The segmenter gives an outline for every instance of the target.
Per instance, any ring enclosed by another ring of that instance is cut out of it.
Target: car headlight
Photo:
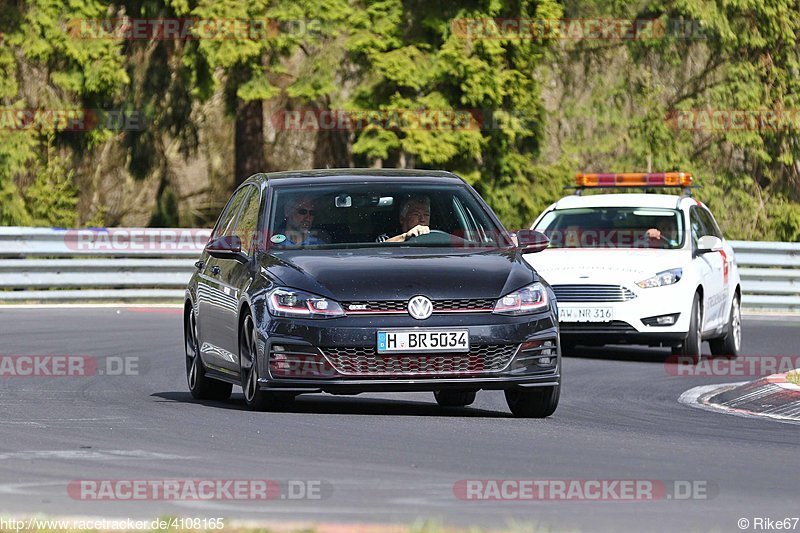
[[[673,284],[678,282],[682,276],[682,268],[677,268],[660,272],[649,278],[636,282],[637,285],[641,288],[648,288],[659,287]]]
[[[267,300],[270,314],[274,316],[291,317],[328,318],[344,316],[345,314],[340,304],[330,299],[300,290],[282,287],[278,287],[269,292]]]
[[[520,289],[500,298],[495,304],[493,312],[497,314],[514,315],[532,314],[548,307],[548,303],[547,293],[545,288],[542,284],[537,282]]]

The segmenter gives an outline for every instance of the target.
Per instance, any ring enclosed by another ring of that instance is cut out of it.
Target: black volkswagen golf
[[[379,391],[431,391],[441,406],[456,407],[472,404],[477,390],[503,389],[512,414],[523,417],[544,417],[553,414],[559,401],[561,363],[556,305],[553,292],[521,256],[547,247],[547,238],[536,232],[508,233],[476,191],[455,174],[439,171],[339,169],[253,175],[235,191],[219,218],[185,293],[185,345],[188,386],[197,399],[228,399],[235,384],[241,386],[247,406],[260,411],[283,406],[302,393],[354,394]]]

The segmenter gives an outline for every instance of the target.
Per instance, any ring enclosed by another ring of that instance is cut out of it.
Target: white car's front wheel
[[[689,358],[696,364],[702,358],[702,334],[703,312],[699,293],[695,293],[692,305],[689,329],[687,336],[680,347],[673,352],[682,357]]]
[[[742,328],[740,296],[736,294],[733,299],[730,310],[729,319],[724,336],[719,338],[710,340],[709,342],[712,354],[718,356],[738,357],[741,348]]]

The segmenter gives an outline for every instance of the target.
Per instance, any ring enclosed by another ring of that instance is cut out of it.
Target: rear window
[[[624,207],[611,208],[601,207],[599,208],[581,208],[554,210],[547,213],[539,222],[534,229],[545,233],[551,240],[550,246],[556,248],[650,248],[677,249],[683,246],[685,230],[681,211],[673,209],[636,208]]]

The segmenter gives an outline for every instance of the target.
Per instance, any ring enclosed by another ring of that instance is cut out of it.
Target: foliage
[[[74,227],[77,221],[77,215],[76,206],[78,201],[77,190],[73,182],[74,169],[70,168],[70,162],[66,157],[56,154],[51,141],[47,144],[46,160],[41,162],[38,166],[33,183],[25,190],[24,197],[34,226]]]
[[[508,225],[517,226],[530,222],[533,204],[530,191],[538,176],[534,165],[543,137],[540,83],[536,70],[544,56],[547,44],[534,40],[474,38],[462,29],[473,21],[500,18],[538,19],[560,17],[561,7],[553,1],[508,3],[486,2],[451,2],[446,5],[424,2],[403,2],[399,0],[368,1],[351,18],[352,33],[347,50],[363,81],[350,101],[358,109],[409,112],[417,117],[445,120],[436,127],[420,126],[419,120],[408,120],[387,129],[366,128],[358,133],[352,148],[360,163],[438,168],[443,167],[460,173],[488,198],[499,215]],[[449,125],[446,118],[469,112],[476,118],[469,126]]]
[[[459,173],[487,199],[508,227],[526,227],[543,208],[561,196],[575,171],[691,170],[702,184],[696,196],[709,205],[730,238],[800,241],[800,21],[798,0],[749,1],[703,0],[559,2],[555,0],[455,0],[443,4],[418,0],[139,0],[28,0],[5,3],[0,13],[0,179],[0,224],[65,225],[82,222],[76,208],[125,177],[104,177],[111,183],[99,184],[93,176],[93,161],[110,146],[122,146],[126,176],[136,181],[155,177],[157,194],[149,207],[151,225],[175,225],[188,208],[166,160],[175,152],[188,161],[208,141],[201,138],[199,106],[221,95],[237,131],[237,152],[263,146],[269,171],[285,168],[284,156],[265,141],[261,101],[275,108],[349,109],[382,113],[383,120],[346,135],[332,161],[349,161],[358,166],[445,168]],[[154,38],[137,41],[101,33],[100,38],[86,39],[75,35],[76,20],[126,17],[269,21],[253,35],[191,40]],[[10,109],[89,109],[109,107],[135,109],[147,116],[147,127],[140,131],[112,132],[100,128],[81,133],[12,127],[4,123]],[[546,20],[557,19],[655,20],[663,31],[633,39],[578,39],[570,30],[540,38],[502,34],[493,24],[496,19]],[[748,112],[747,127],[718,127],[702,111]],[[491,35],[464,31],[476,23]],[[92,206],[92,212],[105,214],[109,206]],[[315,165],[329,162],[315,156]]]
[[[54,144],[82,150],[107,140],[107,132],[91,130],[82,135],[60,133],[58,126],[37,127],[14,120],[14,112],[21,110],[34,111],[88,109],[98,108],[125,87],[130,81],[125,71],[124,58],[119,52],[119,43],[113,39],[77,39],[71,34],[76,20],[101,18],[107,14],[107,4],[96,0],[29,0],[25,2],[6,2],[0,14],[0,108],[3,112],[0,136],[0,224],[74,224],[76,216],[72,178],[73,170],[66,170],[66,161],[50,161]],[[23,196],[18,185],[23,182],[33,183]],[[54,186],[53,196],[48,199],[47,188]]]

